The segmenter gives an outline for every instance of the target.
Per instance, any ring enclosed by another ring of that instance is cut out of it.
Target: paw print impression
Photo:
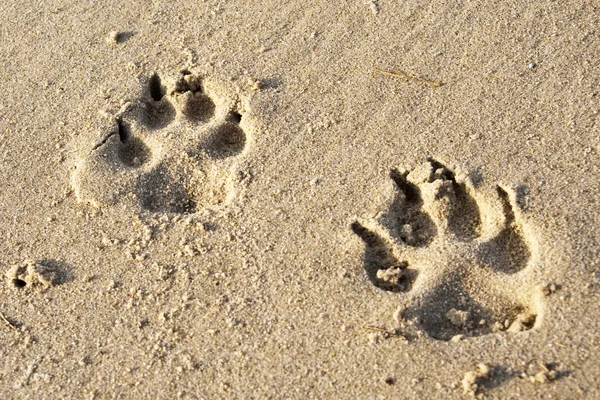
[[[99,207],[123,203],[138,210],[162,213],[193,213],[205,208],[227,204],[234,199],[238,190],[237,171],[240,159],[247,150],[250,138],[246,132],[252,127],[244,113],[244,106],[238,98],[217,84],[208,82],[186,70],[172,82],[165,84],[156,73],[147,80],[143,97],[132,103],[127,110],[116,116],[113,128],[79,160],[72,178],[72,183],[78,200]]]
[[[402,317],[437,340],[449,340],[460,335],[466,337],[479,336],[499,331],[517,332],[530,330],[540,323],[543,310],[543,297],[535,272],[539,267],[539,250],[531,229],[525,224],[512,192],[500,186],[480,194],[468,179],[458,175],[438,161],[432,159],[410,172],[391,171],[390,176],[395,193],[386,210],[375,218],[356,220],[350,228],[365,243],[364,266],[368,279],[380,289],[399,293],[404,305]]]

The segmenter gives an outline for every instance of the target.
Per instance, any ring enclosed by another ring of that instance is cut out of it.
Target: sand
[[[600,175],[598,112],[600,3],[594,1],[473,3],[365,1],[266,1],[44,2],[6,1],[0,7],[0,86],[0,369],[0,398],[172,399],[255,398],[400,398],[404,399],[493,398],[599,398],[600,394],[599,330],[600,324],[599,205]]]

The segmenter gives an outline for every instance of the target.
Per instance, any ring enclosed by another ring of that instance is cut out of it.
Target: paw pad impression
[[[116,116],[113,126],[78,162],[72,177],[72,184],[78,200],[99,207],[123,203],[145,211],[165,213],[193,213],[208,207],[226,204],[235,197],[238,183],[235,179],[239,158],[246,152],[249,140],[248,131],[250,124],[244,114],[244,107],[240,99],[215,83],[207,83],[199,76],[184,70],[179,77],[169,84],[164,84],[158,75],[154,74],[147,80],[142,98],[134,102],[128,109]]]
[[[467,337],[502,331],[515,332],[529,330],[539,323],[543,307],[542,297],[531,271],[539,264],[537,245],[531,231],[523,220],[510,191],[499,186],[485,196],[477,191],[466,177],[459,176],[438,161],[431,159],[411,172],[392,170],[390,174],[395,194],[387,209],[376,218],[355,221],[350,227],[365,243],[364,265],[367,276],[374,285],[386,291],[403,293],[404,306],[403,319],[415,321],[417,326],[434,339],[449,340],[460,335]]]

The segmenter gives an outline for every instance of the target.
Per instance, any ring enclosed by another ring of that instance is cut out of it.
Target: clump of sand
[[[491,376],[491,370],[489,366],[485,363],[481,363],[477,365],[475,370],[470,371],[466,372],[461,382],[463,387],[463,392],[465,395],[478,396],[482,394],[479,391],[481,384],[481,382],[487,379]]]
[[[28,261],[22,264],[15,265],[8,271],[7,276],[10,282],[16,287],[23,287],[28,286],[45,290],[53,286],[59,282],[59,271],[52,265],[39,263],[32,261]]]

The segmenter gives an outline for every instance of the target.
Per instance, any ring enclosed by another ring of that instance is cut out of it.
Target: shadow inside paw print
[[[142,208],[152,212],[193,213],[196,211],[196,203],[185,187],[183,183],[179,182],[177,178],[172,176],[168,170],[162,166],[159,166],[148,173],[141,176],[136,187],[136,192],[141,203]]]
[[[390,173],[390,177],[398,188],[396,195],[389,211],[394,217],[392,224],[396,233],[401,240],[409,245],[418,247],[427,246],[433,239],[436,235],[437,229],[431,218],[422,210],[423,202],[421,191],[418,186],[407,180],[407,173],[401,173],[394,169]]]
[[[393,252],[388,243],[376,234],[370,231],[357,222],[351,225],[352,230],[364,240],[367,246],[364,257],[364,264],[366,273],[369,280],[375,285],[385,290],[396,292],[404,292],[410,290],[417,276],[417,271],[413,269],[408,268],[408,264],[404,262],[400,262],[394,257]]]
[[[482,244],[479,250],[480,258],[486,265],[500,272],[509,273],[515,273],[525,268],[530,257],[530,251],[525,241],[521,227],[516,223],[513,209],[509,199],[508,193],[503,189],[498,187],[498,194],[503,203],[503,209],[506,220],[505,226],[499,234],[488,242]]]
[[[156,73],[147,80],[143,96],[126,111],[116,117],[113,129],[80,160],[74,173],[72,181],[78,199],[98,207],[123,203],[145,211],[165,213],[194,213],[203,208],[225,204],[232,199],[236,191],[235,171],[239,158],[248,147],[247,123],[238,98],[216,84],[207,86],[201,77],[184,70],[174,82],[166,85]]]
[[[148,81],[147,92],[147,96],[142,103],[146,106],[146,111],[143,116],[142,121],[147,128],[154,129],[160,129],[164,128],[173,122],[177,113],[175,108],[171,102],[165,97],[166,93],[166,89],[162,84],[160,77],[156,74],[153,74]]]
[[[481,221],[480,211],[478,206],[473,197],[469,195],[465,182],[457,182],[454,172],[453,172],[437,161],[430,159],[431,173],[428,179],[428,183],[439,181],[450,184],[450,188],[438,191],[435,196],[447,196],[449,199],[448,204],[449,210],[447,215],[448,221],[448,228],[454,234],[457,239],[466,241],[475,239],[479,234]]]
[[[117,131],[121,144],[117,144],[118,152],[118,158],[125,166],[134,168],[143,165],[151,159],[151,152],[148,146],[139,138],[132,136],[129,128],[121,121],[117,119]]]
[[[416,300],[404,313],[405,318],[415,320],[424,331],[433,339],[446,341],[460,335],[473,337],[506,330],[518,331],[529,330],[535,325],[537,315],[528,311],[526,307],[514,304],[508,296],[499,296],[492,299],[483,297],[478,294],[471,295],[472,290],[459,276],[449,277],[442,283],[434,287],[421,299]]]
[[[362,239],[365,245],[364,266],[368,279],[376,286],[386,291],[403,292],[409,304],[403,316],[414,321],[431,337],[440,340],[449,340],[457,335],[478,336],[500,331],[518,332],[531,329],[537,324],[540,306],[531,281],[520,276],[532,262],[532,238],[528,236],[508,191],[498,186],[495,199],[490,202],[477,193],[472,184],[436,160],[431,159],[411,172],[391,171],[390,177],[394,185],[395,195],[387,210],[376,220],[357,220],[351,226],[352,231]]]

